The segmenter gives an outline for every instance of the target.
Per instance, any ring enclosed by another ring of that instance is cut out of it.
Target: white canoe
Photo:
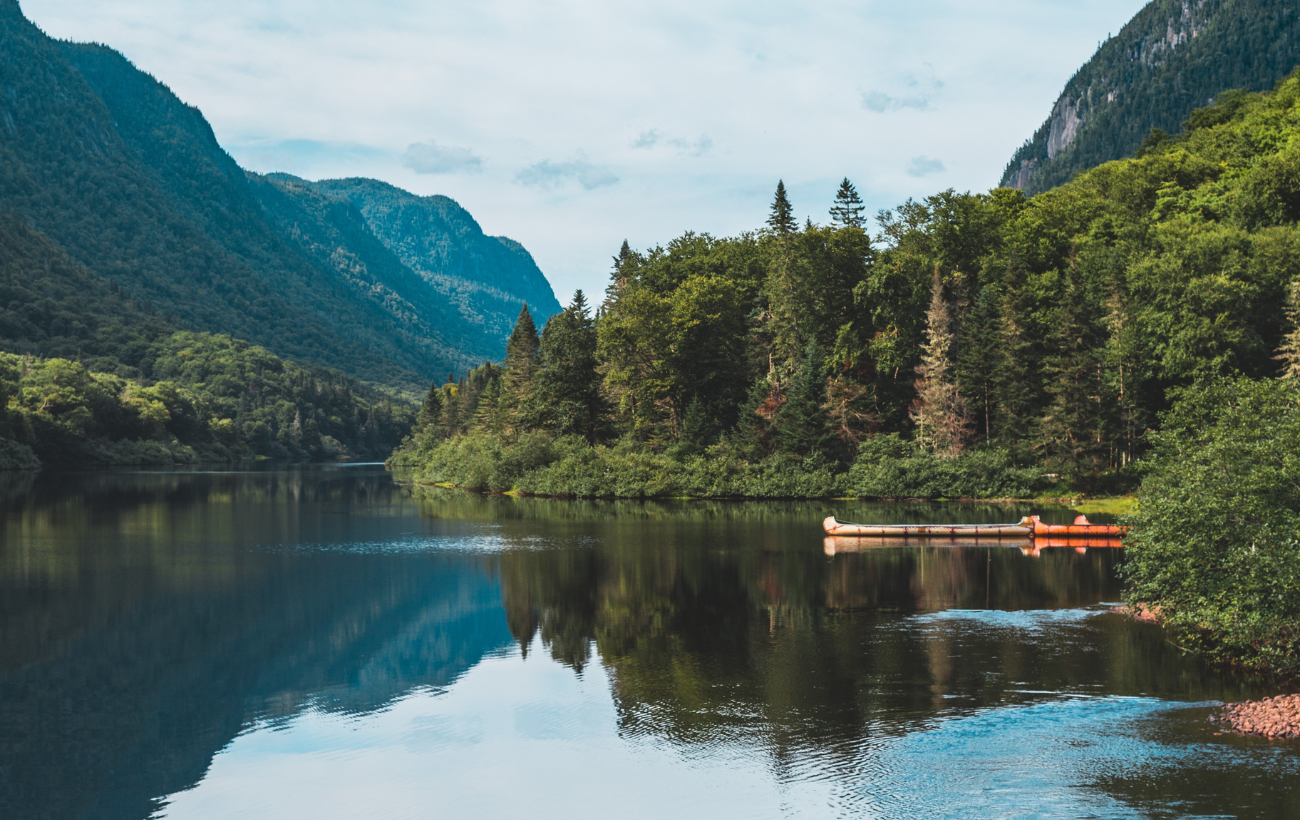
[[[827,534],[833,536],[855,536],[909,538],[960,538],[983,537],[988,538],[1033,536],[1033,524],[1026,519],[1014,524],[931,525],[878,525],[841,522],[832,515],[824,520],[824,527]]]

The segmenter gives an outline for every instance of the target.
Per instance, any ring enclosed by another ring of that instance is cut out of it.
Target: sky
[[[487,233],[518,239],[532,254],[564,303],[576,288],[598,293],[607,285],[611,259],[625,238],[638,250],[666,243],[687,230],[730,236],[763,226],[778,178],[785,181],[797,218],[823,223],[841,178],[853,181],[871,213],[949,188],[982,192],[996,185],[1013,151],[1043,122],[1068,78],[1145,4],[1140,0],[1010,0],[980,3],[934,0],[796,3],[761,0],[592,0],[448,2],[444,0],[21,0],[25,15],[53,37],[111,45],[205,114],[222,145],[243,167],[260,172],[284,171],[311,179],[357,176],[378,178],[421,195],[446,194],[468,209]]]

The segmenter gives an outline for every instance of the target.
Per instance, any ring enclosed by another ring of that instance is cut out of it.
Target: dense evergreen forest
[[[1047,120],[1012,157],[1000,184],[1021,188],[1033,195],[1069,181],[1076,173],[1109,161],[1131,156],[1154,127],[1174,133],[1194,109],[1204,106],[1225,89],[1267,90],[1300,63],[1300,9],[1287,0],[1153,0],[1116,34],[1101,44],[1092,58],[1068,81]]]
[[[1055,473],[1071,491],[1104,491],[1134,484],[1133,461],[1148,448],[1148,432],[1188,387],[1220,377],[1274,378],[1282,372],[1277,351],[1297,342],[1285,305],[1300,267],[1300,80],[1290,77],[1269,94],[1229,94],[1220,104],[1195,112],[1178,138],[1154,138],[1132,159],[1109,163],[1032,199],[1005,187],[983,195],[946,191],[877,215],[878,235],[869,237],[859,197],[846,179],[824,224],[796,224],[784,186],[779,184],[765,228],[731,239],[689,233],[660,248],[619,251],[604,300],[593,309],[581,294],[538,333],[529,314],[521,313],[502,366],[487,365],[430,389],[413,440],[394,457],[432,479],[467,486],[566,495],[823,495],[910,496],[1023,495],[1048,489]]]

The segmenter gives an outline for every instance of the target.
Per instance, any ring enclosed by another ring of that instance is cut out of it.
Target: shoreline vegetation
[[[539,332],[523,309],[501,365],[489,363],[431,386],[410,437],[388,460],[417,480],[488,491],[568,497],[825,498],[1016,498],[1124,495],[1138,489],[1126,566],[1131,611],[1156,613],[1174,637],[1214,659],[1294,677],[1300,672],[1300,327],[1300,79],[1292,74],[1268,94],[1229,93],[1191,115],[1178,136],[1154,131],[1133,158],[1107,163],[1032,198],[1007,188],[976,195],[946,191],[877,215],[877,235],[867,235],[861,200],[848,179],[839,187],[827,225],[798,224],[782,183],[763,229],[727,239],[692,233],[647,251],[619,250],[604,299],[592,310],[581,292]]]
[[[117,373],[89,369],[78,361],[0,353],[0,470],[33,470],[45,466],[78,468],[239,462],[270,459],[303,461],[385,457],[409,430],[415,412],[405,401],[388,397],[335,371],[285,362],[264,349],[229,337],[204,333],[176,332],[136,343],[131,366],[101,357],[96,365],[115,367]]]

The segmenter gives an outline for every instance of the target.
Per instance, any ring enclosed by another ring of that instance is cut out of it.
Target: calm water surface
[[[857,548],[823,541],[819,523],[826,514],[873,521],[1004,521],[1032,511],[1065,521],[1071,511],[952,504],[563,502],[495,497],[398,485],[380,466],[349,466],[282,471],[0,475],[0,817],[24,818],[788,818],[1049,818],[1300,817],[1300,745],[1216,735],[1207,718],[1213,703],[1272,693],[1267,683],[1208,669],[1147,627],[1108,612],[1121,595],[1117,550],[1045,550],[1035,557],[1011,546]]]

